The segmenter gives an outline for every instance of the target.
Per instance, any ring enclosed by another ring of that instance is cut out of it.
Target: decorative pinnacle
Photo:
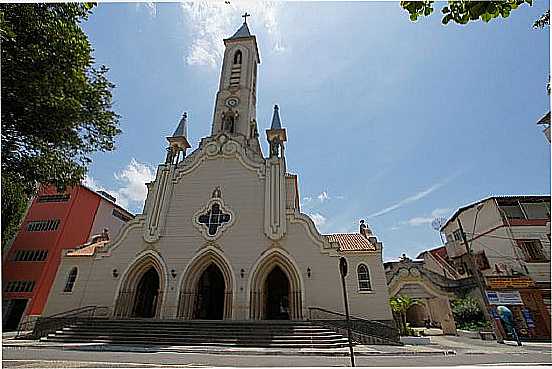
[[[281,122],[279,114],[279,109],[278,105],[275,105],[274,108],[273,118],[272,120],[271,129],[281,129]]]

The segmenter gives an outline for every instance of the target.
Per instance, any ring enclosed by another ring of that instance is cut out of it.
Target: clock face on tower
[[[238,106],[239,102],[239,99],[235,97],[231,97],[227,99],[226,98],[225,105],[228,107],[234,107]]]

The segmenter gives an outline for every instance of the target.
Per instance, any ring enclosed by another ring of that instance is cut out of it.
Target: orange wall
[[[34,290],[30,293],[3,293],[3,299],[20,298],[32,298],[25,314],[30,315],[37,315],[41,314],[58,269],[61,257],[62,250],[68,248],[74,248],[87,242],[97,209],[100,202],[100,196],[84,187],[79,186],[68,190],[71,196],[69,201],[65,202],[39,203],[34,200],[4,263],[3,272],[3,281],[4,287],[9,280],[35,280]],[[43,262],[16,262],[12,261],[16,251],[24,249],[48,249],[48,259]],[[60,225],[56,231],[36,232],[27,232],[26,227],[28,222],[36,220],[45,220],[47,219],[60,219]],[[38,194],[57,193],[53,188],[46,188]]]

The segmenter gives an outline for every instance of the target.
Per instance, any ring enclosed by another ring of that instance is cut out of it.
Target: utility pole
[[[469,245],[465,234],[459,217],[457,217],[457,222],[461,233],[462,239],[466,249],[469,266],[472,271],[472,274],[475,279],[482,298],[485,305],[483,311],[485,318],[486,319],[491,321],[496,338],[498,343],[505,343],[503,338],[499,327],[494,317],[490,316],[488,309],[490,306],[486,293],[486,283],[482,274],[475,262]]]

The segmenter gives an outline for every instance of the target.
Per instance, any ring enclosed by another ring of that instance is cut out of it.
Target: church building
[[[382,244],[363,223],[362,233],[322,235],[310,217],[301,212],[297,175],[287,172],[285,151],[286,131],[277,105],[266,134],[270,152],[265,156],[260,145],[259,125],[256,119],[256,98],[257,68],[261,61],[256,40],[245,21],[234,35],[224,40],[225,48],[219,87],[215,101],[211,135],[202,139],[197,148],[193,149],[187,138],[187,115],[183,116],[173,135],[168,138],[166,161],[158,166],[155,180],[147,184],[148,192],[143,212],[127,223],[112,239],[93,242],[76,249],[63,251],[61,263],[43,317],[86,306],[103,306],[108,317],[195,320],[306,320],[314,308],[343,313],[344,308],[339,260],[343,255],[349,263],[346,285],[351,316],[393,324],[388,301],[388,291],[382,259]]]

